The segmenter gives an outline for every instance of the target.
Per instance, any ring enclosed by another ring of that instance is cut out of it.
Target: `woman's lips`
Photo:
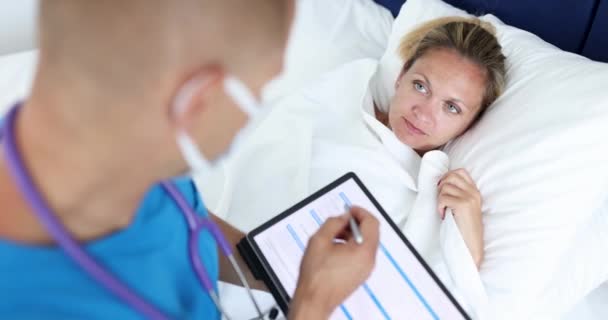
[[[426,135],[426,133],[415,126],[405,118],[403,118],[404,121],[407,129],[411,134],[416,135]]]

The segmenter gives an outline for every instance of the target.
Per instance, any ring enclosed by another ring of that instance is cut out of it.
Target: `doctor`
[[[293,2],[282,0],[254,0],[98,1],[58,0],[39,2],[39,63],[31,92],[24,101],[16,103],[2,121],[0,141],[0,289],[5,293],[0,301],[0,319],[136,319],[143,318],[218,319],[221,307],[217,298],[217,280],[240,284],[245,277],[254,288],[264,288],[256,283],[232,249],[243,234],[207,211],[189,178],[166,180],[191,170],[202,174],[228,150],[234,137],[260,109],[256,102],[263,85],[280,71],[293,11]],[[373,266],[378,242],[378,222],[361,208],[350,211],[359,222],[365,243],[337,245],[331,241],[348,229],[348,215],[328,220],[311,240],[302,263],[299,281],[290,310],[290,319],[326,319],[339,304],[367,278]],[[244,278],[232,270],[233,262],[244,267]]]

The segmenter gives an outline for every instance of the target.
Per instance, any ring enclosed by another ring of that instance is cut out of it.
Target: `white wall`
[[[31,49],[36,46],[35,35],[38,0],[0,0],[0,55]]]

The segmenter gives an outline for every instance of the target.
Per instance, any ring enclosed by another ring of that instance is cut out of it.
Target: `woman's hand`
[[[446,173],[440,180],[438,186],[438,211],[442,219],[444,220],[447,208],[451,208],[456,222],[467,246],[478,268],[479,268],[483,259],[483,226],[481,212],[482,199],[476,184],[465,169],[458,169]]]
[[[379,240],[379,224],[378,220],[362,208],[353,207],[348,214],[328,219],[312,237],[309,241],[301,264],[299,278],[294,297],[290,306],[289,319],[327,319],[334,310],[368,278],[374,266]],[[364,240],[362,244],[356,244],[348,229],[351,214],[357,221]],[[336,238],[345,239],[346,243],[335,243]]]

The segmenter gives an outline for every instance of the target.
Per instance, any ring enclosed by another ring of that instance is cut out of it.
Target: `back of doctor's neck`
[[[170,141],[156,140],[145,119],[123,119],[134,123],[130,126],[114,125],[118,119],[88,119],[65,113],[65,110],[76,110],[86,104],[88,109],[107,108],[107,104],[120,102],[95,99],[73,92],[59,91],[57,87],[43,80],[35,82],[32,94],[22,106],[16,118],[14,135],[21,155],[37,187],[52,210],[75,238],[81,241],[88,241],[104,236],[128,226],[132,219],[140,201],[150,186],[159,180],[173,175],[178,172],[163,172],[161,168],[169,167],[159,150],[168,150],[174,144]],[[4,149],[0,154],[0,238],[28,244],[49,244],[53,241],[31,209],[14,182],[6,165]],[[128,106],[121,108],[114,105],[118,109],[129,110]]]

